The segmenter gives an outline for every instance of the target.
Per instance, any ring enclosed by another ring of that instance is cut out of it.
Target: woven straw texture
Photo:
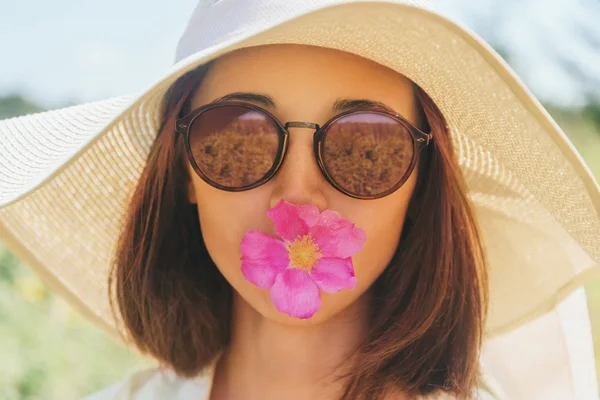
[[[109,311],[106,279],[125,204],[140,173],[159,124],[159,110],[165,90],[182,74],[234,48],[271,43],[292,43],[318,45],[355,53],[387,66],[409,77],[427,91],[447,118],[457,155],[481,224],[490,262],[491,306],[488,328],[490,336],[507,331],[545,312],[598,271],[600,258],[600,197],[597,184],[564,134],[495,52],[472,33],[425,8],[398,2],[357,2],[316,9],[328,1],[309,1],[288,11],[284,2],[272,1],[274,9],[234,14],[248,19],[245,27],[234,21],[228,1],[192,18],[196,25],[206,22],[206,37],[197,41],[197,48],[186,44],[192,31],[183,36],[175,65],[144,93],[0,122],[0,238],[16,255],[31,266],[76,307],[108,331],[115,332],[115,323]],[[267,20],[258,16],[264,12],[295,17],[284,23],[277,17]],[[251,6],[251,0],[237,2]]]

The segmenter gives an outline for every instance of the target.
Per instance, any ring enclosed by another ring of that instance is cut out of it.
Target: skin
[[[207,184],[190,169],[189,200],[197,205],[203,234],[208,251],[221,272],[234,289],[234,296],[231,344],[217,365],[211,399],[330,399],[340,395],[344,382],[334,381],[333,371],[364,335],[370,294],[368,289],[387,266],[397,247],[409,202],[417,180],[417,169],[400,189],[388,196],[377,200],[360,200],[349,197],[335,190],[321,174],[313,154],[313,129],[290,128],[290,142],[286,158],[275,177],[262,186],[249,191],[235,193],[218,190]],[[322,125],[337,113],[331,110],[334,101],[340,98],[365,99],[382,102],[415,124],[417,116],[413,89],[409,80],[391,69],[352,54],[318,47],[294,45],[269,45],[238,50],[217,60],[192,98],[192,109],[233,92],[250,92],[268,95],[276,101],[276,107],[265,107],[281,121],[308,121]],[[298,204],[316,204],[321,212],[326,209],[333,209],[366,231],[367,240],[362,251],[352,258],[358,282],[354,290],[344,290],[335,294],[322,294],[322,307],[312,318],[304,320],[295,319],[277,311],[266,290],[259,289],[244,278],[240,269],[240,242],[247,231],[257,229],[275,236],[273,224],[266,214],[268,210],[282,199]],[[401,393],[395,393],[394,399],[405,398]]]

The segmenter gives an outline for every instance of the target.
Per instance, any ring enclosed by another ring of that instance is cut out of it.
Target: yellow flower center
[[[310,235],[304,235],[306,236],[296,238],[293,242],[288,245],[289,256],[292,266],[296,269],[300,269],[309,272],[315,265],[317,260],[322,257],[321,250]]]

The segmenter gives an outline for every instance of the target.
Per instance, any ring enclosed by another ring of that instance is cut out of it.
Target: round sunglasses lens
[[[262,179],[271,169],[275,163],[280,144],[280,138],[277,125],[270,117],[258,111],[249,108],[238,106],[223,106],[210,109],[199,115],[193,122],[190,129],[190,147],[195,162],[204,175],[211,181],[227,188],[238,189],[253,185]]]
[[[346,191],[360,197],[367,197],[376,196],[391,189],[404,179],[410,167],[415,152],[413,138],[408,128],[398,121],[388,116],[380,114],[366,112],[349,115],[338,120],[330,126],[326,133],[322,146],[323,163],[331,178],[339,186]]]

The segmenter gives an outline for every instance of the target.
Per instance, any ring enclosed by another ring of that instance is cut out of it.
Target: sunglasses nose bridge
[[[319,130],[320,128],[318,124],[316,124],[309,122],[294,121],[290,121],[285,124],[284,127],[286,130],[291,127],[298,128],[305,128]]]
[[[281,163],[272,179],[273,189],[273,198],[274,204],[281,199],[300,204],[311,203],[319,205],[319,207],[326,205],[323,193],[324,187],[328,184],[315,158],[313,146],[308,144],[308,138],[298,132],[294,139],[289,138],[286,147]],[[294,122],[289,122],[284,125],[285,129],[292,128],[307,128],[317,130],[320,127],[316,124],[304,122]],[[309,136],[313,139],[313,135]]]
[[[317,150],[317,143],[321,128],[319,125],[311,122],[299,121],[290,121],[286,123],[285,122],[284,127],[288,134],[288,138],[286,148],[284,152],[284,159],[287,158],[287,164],[290,164],[290,158],[297,158],[289,154],[291,144],[289,134],[289,128],[302,128],[313,129],[314,133],[312,136],[312,147],[313,151],[312,158],[316,165],[319,170],[321,169],[320,164],[319,155],[316,154]],[[319,171],[322,173],[324,171]]]

